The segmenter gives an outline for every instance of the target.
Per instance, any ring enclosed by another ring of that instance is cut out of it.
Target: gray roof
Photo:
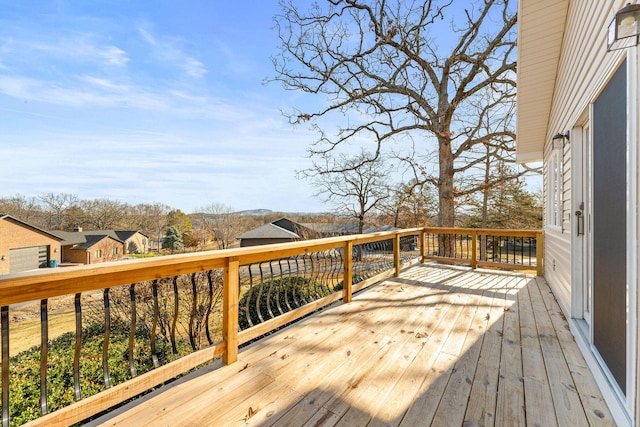
[[[287,239],[298,239],[301,237],[297,234],[292,232],[271,223],[269,223],[255,229],[248,231],[237,238],[240,239],[266,239],[270,238]]]
[[[85,237],[86,241],[83,243],[78,244],[78,245],[71,249],[78,250],[85,250],[90,248],[103,240],[108,238],[112,238],[111,236],[103,235],[86,235]],[[122,242],[117,239],[113,239],[119,242]]]
[[[76,244],[85,243],[86,239],[82,233],[76,232],[70,232],[58,230],[55,230],[50,232],[58,236],[62,239],[61,245],[64,246]]]
[[[95,244],[99,241],[106,237],[111,238],[123,244],[128,239],[135,235],[139,231],[111,230],[94,230],[78,232],[70,232],[57,230],[50,232],[63,240],[61,243],[62,246],[79,245],[78,249],[88,248]],[[146,237],[143,233],[139,233]]]
[[[137,233],[139,233],[143,236],[149,238],[145,234],[138,231],[132,230],[90,230],[86,231],[79,232],[88,235],[105,235],[124,242],[133,236]]]
[[[238,237],[238,239],[301,239],[302,237],[297,233],[284,228],[281,226],[292,226],[299,231],[304,233],[304,228],[323,235],[337,235],[356,234],[358,231],[358,224],[354,223],[343,224],[329,223],[296,223],[286,218],[281,218],[272,222],[246,232]],[[371,226],[365,226],[363,232],[364,234],[382,231],[396,230],[390,226],[383,226],[379,227]]]

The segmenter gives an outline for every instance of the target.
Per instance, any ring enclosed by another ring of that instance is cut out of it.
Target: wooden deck
[[[551,426],[614,425],[611,415],[571,335],[567,324],[547,284],[541,278],[523,274],[421,264],[403,271],[401,277],[389,279],[355,296],[352,303],[327,309],[240,350],[238,363],[228,366],[211,365],[93,422],[94,425],[235,426],[247,425],[274,426],[464,426],[488,425],[511,426],[528,425]]]

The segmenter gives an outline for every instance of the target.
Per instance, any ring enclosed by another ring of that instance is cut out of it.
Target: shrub
[[[10,415],[12,424],[23,424],[40,416],[39,402],[40,390],[40,346],[35,346],[11,358],[10,379]],[[68,332],[49,342],[47,382],[49,413],[75,402],[74,391],[73,364],[75,337],[74,332]],[[80,366],[80,382],[83,397],[93,395],[105,389],[102,366],[102,352],[104,337],[104,326],[97,324],[90,324],[83,332]],[[131,378],[128,356],[129,326],[120,322],[111,328],[110,333],[108,361],[111,385],[119,384]],[[152,369],[153,365],[150,353],[150,337],[147,329],[140,329],[136,334],[134,354],[135,364],[138,375]],[[165,363],[172,358],[171,347],[163,340],[157,340],[156,346],[160,363]]]

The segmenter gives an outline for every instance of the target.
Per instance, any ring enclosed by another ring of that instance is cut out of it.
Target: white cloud
[[[138,27],[138,31],[142,37],[146,42],[152,46],[156,46],[156,42],[155,38],[151,35],[152,34],[144,29],[145,28]]]
[[[205,65],[200,61],[184,52],[180,46],[181,40],[177,38],[165,37],[157,38],[147,30],[139,26],[138,31],[144,41],[148,43],[152,48],[153,54],[156,58],[164,63],[174,66],[180,69],[186,74],[191,77],[198,78],[202,78],[207,72]]]
[[[25,52],[33,54],[37,51],[54,57],[65,58],[72,58],[76,60],[83,61],[97,62],[103,65],[121,67],[126,65],[130,60],[125,51],[114,45],[106,43],[100,42],[95,35],[88,33],[77,33],[79,34],[67,35],[61,36],[51,42],[37,41],[28,41],[24,40],[20,41],[12,40],[11,49],[17,53],[24,54]]]

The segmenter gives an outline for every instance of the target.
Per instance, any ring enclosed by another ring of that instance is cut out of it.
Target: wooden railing
[[[531,270],[535,270],[537,275],[543,276],[543,232],[539,230],[505,230],[461,228],[436,228],[426,227],[424,245],[425,251],[424,258],[447,262],[468,264],[474,269],[479,266],[486,267]]]
[[[353,293],[400,272],[405,266],[431,258],[443,261],[506,268],[541,268],[541,232],[417,228],[395,231],[162,257],[74,268],[52,269],[0,277],[0,325],[2,349],[2,426],[33,420],[32,425],[71,424],[82,421],[219,357],[227,364],[237,361],[239,347],[339,300],[350,303]],[[11,342],[23,333],[22,320],[13,318],[12,312],[38,300],[39,304],[39,342],[31,349],[18,348]],[[509,254],[510,243],[491,240],[499,236],[522,239],[510,245],[522,248],[535,244],[535,263],[531,264],[531,256],[505,257],[503,249]],[[64,333],[57,328],[57,313],[64,305],[69,309],[70,329]],[[472,244],[469,249],[458,248],[463,242]]]

